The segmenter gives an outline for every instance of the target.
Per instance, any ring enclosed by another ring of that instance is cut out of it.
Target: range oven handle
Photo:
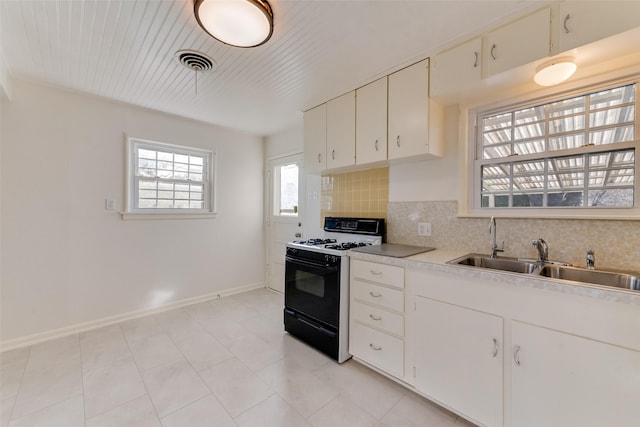
[[[286,262],[296,265],[305,267],[309,267],[317,269],[322,269],[324,273],[329,272],[338,271],[338,266],[328,265],[324,263],[319,263],[308,261],[298,259],[288,256],[285,257]]]
[[[295,316],[296,320],[316,330],[321,333],[329,336],[333,338],[337,335],[335,332],[328,330],[320,325],[316,324],[313,322],[305,319],[305,318],[294,315],[296,314],[291,310],[285,309],[286,312],[291,315]]]

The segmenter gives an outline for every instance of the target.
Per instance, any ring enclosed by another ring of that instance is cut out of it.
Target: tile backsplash
[[[541,237],[549,244],[549,259],[567,262],[580,266],[584,266],[587,249],[594,249],[596,258],[596,266],[623,269],[640,270],[640,221],[604,220],[528,219],[505,219],[497,218],[497,238],[499,246],[504,240],[504,256],[535,258],[538,252],[532,248],[531,241]],[[394,202],[388,204],[387,223],[387,242],[392,243],[407,244],[482,253],[489,253],[491,244],[490,239],[488,218],[457,218],[457,201],[439,201],[437,202]],[[432,223],[432,236],[428,237],[418,236],[418,225],[421,221]]]
[[[378,218],[386,218],[389,188],[389,169],[387,167],[344,173],[321,176],[321,221],[327,216]]]

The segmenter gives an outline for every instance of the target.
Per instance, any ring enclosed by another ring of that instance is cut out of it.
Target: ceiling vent
[[[194,50],[178,50],[175,55],[179,62],[185,67],[195,72],[195,92],[197,96],[197,88],[198,72],[202,73],[214,70],[217,66],[216,62],[205,54]]]

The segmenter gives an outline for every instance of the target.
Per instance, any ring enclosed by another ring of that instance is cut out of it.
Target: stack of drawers
[[[351,263],[350,294],[350,323],[349,346],[350,353],[360,359],[390,374],[402,378],[404,373],[404,269],[400,267],[352,259]]]

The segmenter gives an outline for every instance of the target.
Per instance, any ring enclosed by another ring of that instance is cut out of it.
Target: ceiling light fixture
[[[537,68],[534,77],[534,82],[541,86],[551,86],[556,85],[565,81],[573,75],[577,68],[573,57],[559,57],[544,63]]]
[[[273,32],[273,15],[271,7],[267,1],[261,0],[194,0],[194,12],[197,22],[209,35],[226,44],[238,47],[254,47],[264,44],[271,36]]]

